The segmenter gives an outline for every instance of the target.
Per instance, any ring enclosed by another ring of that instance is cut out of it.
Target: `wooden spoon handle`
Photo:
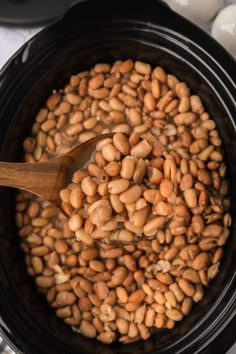
[[[102,139],[111,138],[115,133],[107,133],[109,134],[104,134],[91,139],[81,144],[65,154],[44,162],[28,163],[14,163],[0,162],[0,186],[7,186],[25,190],[34,194],[35,194],[41,198],[53,202],[56,206],[61,206],[60,194],[60,190],[64,188],[69,183],[74,172],[86,164],[94,151],[96,143]]]
[[[52,201],[58,199],[59,190],[62,183],[63,174],[60,170],[60,165],[57,163],[48,162],[36,163],[12,163],[0,162],[0,186],[7,186],[22,189],[33,193],[47,200],[51,200]]]

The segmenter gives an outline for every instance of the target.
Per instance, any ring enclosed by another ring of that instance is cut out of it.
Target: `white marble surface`
[[[40,31],[40,28],[15,28],[7,27],[0,25],[0,53],[1,51],[0,60],[0,70],[2,67],[7,61],[22,45],[39,31]]]
[[[11,56],[28,40],[38,32],[42,29],[40,28],[20,28],[6,27],[0,25],[0,70]],[[236,354],[236,344],[226,353],[229,354]],[[1,354],[14,354],[12,350],[7,347]],[[228,5],[236,3],[236,0],[226,0],[224,5]],[[1,342],[1,336],[0,338],[0,344]],[[236,333],[235,336],[236,338]]]

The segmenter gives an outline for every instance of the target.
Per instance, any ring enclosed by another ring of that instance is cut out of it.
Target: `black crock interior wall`
[[[236,176],[235,167],[232,161],[236,161],[236,151],[235,147],[236,139],[235,129],[228,118],[228,113],[223,105],[227,103],[227,97],[224,93],[222,86],[214,81],[211,72],[206,70],[190,52],[183,47],[179,48],[178,43],[159,35],[157,30],[154,34],[151,26],[135,23],[131,25],[124,22],[100,27],[74,31],[67,35],[66,40],[52,42],[51,46],[36,54],[34,61],[26,62],[25,70],[11,88],[7,104],[1,106],[0,121],[0,142],[4,140],[1,150],[1,160],[10,161],[18,161],[21,157],[21,145],[24,138],[29,132],[38,109],[44,105],[46,99],[50,94],[53,88],[61,88],[68,80],[70,75],[90,67],[98,61],[107,61],[111,62],[119,58],[131,58],[143,60],[155,65],[160,65],[180,79],[187,82],[196,94],[201,96],[208,110],[216,121],[225,145],[226,156],[232,181],[231,186],[231,193],[234,213],[236,189],[232,178]],[[96,352],[111,353],[148,353],[158,349],[160,353],[175,353],[171,350],[165,351],[164,346],[170,346],[179,340],[198,323],[202,321],[208,310],[213,311],[225,289],[231,280],[236,265],[232,258],[235,249],[234,226],[222,264],[222,271],[214,282],[208,288],[204,300],[194,308],[190,316],[177,326],[171,333],[164,331],[147,341],[126,346],[116,345],[109,347],[73,334],[70,329],[54,316],[51,310],[41,296],[37,293],[34,285],[26,273],[22,254],[19,249],[14,222],[14,193],[11,189],[0,188],[0,238],[1,242],[0,253],[1,267],[0,271],[1,293],[6,311],[3,316],[14,337],[24,333],[28,338],[24,344],[18,339],[19,348],[24,347],[25,353],[32,354],[34,349],[35,354],[42,353],[92,353]],[[187,348],[185,353],[192,353],[198,348],[192,342],[190,352]],[[206,74],[208,79],[203,79]]]

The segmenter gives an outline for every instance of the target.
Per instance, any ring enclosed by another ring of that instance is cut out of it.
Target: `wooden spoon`
[[[0,162],[0,186],[5,186],[12,187],[28,191],[40,197],[41,199],[49,201],[53,203],[58,207],[61,205],[60,190],[65,188],[70,182],[74,172],[80,168],[83,168],[90,159],[98,141],[108,138],[112,138],[115,133],[109,133],[107,134],[99,135],[79,145],[65,154],[45,162],[27,163],[14,163]]]

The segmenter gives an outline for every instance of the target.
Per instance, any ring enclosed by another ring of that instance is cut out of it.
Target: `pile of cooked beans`
[[[113,137],[99,141],[95,151],[88,164],[74,173],[71,183],[60,193],[63,212],[58,210],[49,202],[43,201],[27,192],[19,191],[16,198],[16,221],[29,275],[35,278],[36,285],[58,316],[75,331],[108,344],[116,340],[126,343],[149,338],[156,330],[164,328],[171,329],[189,314],[194,303],[201,301],[204,296],[204,289],[219,271],[224,246],[228,238],[231,221],[225,163],[221,146],[222,142],[214,121],[205,110],[200,97],[192,93],[187,85],[160,67],[152,68],[149,64],[129,59],[112,64],[98,63],[91,69],[72,76],[63,90],[53,91],[46,104],[38,113],[32,128],[32,135],[24,140],[24,160],[28,162],[45,161],[68,151],[78,144],[86,141],[98,135],[113,132]]]

